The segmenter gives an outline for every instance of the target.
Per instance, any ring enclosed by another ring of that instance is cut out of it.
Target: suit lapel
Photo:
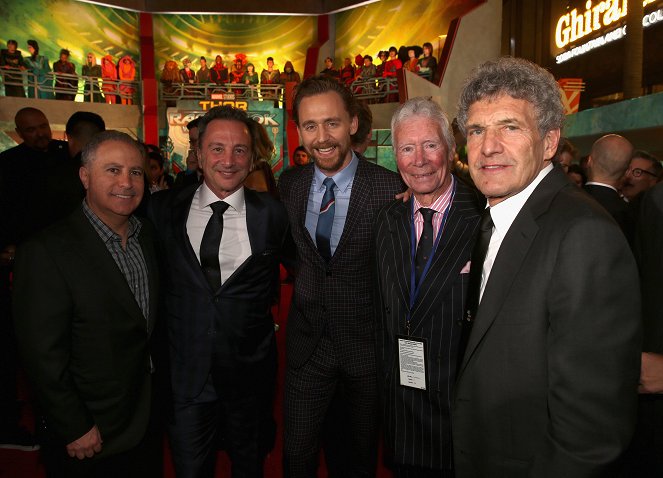
[[[144,323],[146,320],[124,276],[101,239],[81,209],[72,218],[75,236],[78,240],[74,250],[90,268],[96,277],[102,278],[106,288],[113,291],[113,297],[127,312],[131,317]]]
[[[317,251],[317,247],[306,228],[306,216],[308,203],[314,172],[314,167],[312,163],[304,167],[301,173],[302,179],[294,181],[293,188],[296,212],[296,217],[297,223],[296,227],[300,229],[304,240],[315,253],[321,261],[324,261]]]
[[[434,254],[431,266],[421,285],[417,300],[412,311],[412,330],[414,331],[419,322],[426,319],[427,314],[417,314],[420,308],[426,305],[429,294],[437,296],[444,296],[452,286],[466,262],[461,253],[469,245],[460,242],[465,238],[469,241],[468,227],[472,227],[472,221],[477,222],[479,217],[469,194],[466,194],[458,180],[458,187],[438,246]]]
[[[149,306],[148,329],[148,334],[152,332],[156,319],[159,301],[158,300],[159,281],[158,266],[154,244],[154,238],[151,230],[148,234],[144,225],[139,236],[139,241],[146,263],[148,274],[149,296]]]
[[[190,271],[200,284],[208,285],[195,252],[192,247],[187,231],[186,226],[190,208],[193,197],[199,186],[195,185],[180,191],[173,201],[173,205],[171,209],[171,222],[176,244],[181,248],[181,252]]]
[[[399,300],[409,309],[411,272],[412,268],[410,226],[411,228],[411,200],[405,204],[401,203],[396,205],[390,212],[390,218],[391,246],[393,250],[395,265],[396,263],[395,274],[399,296]]]
[[[472,326],[462,364],[459,373],[463,371],[478,345],[492,325],[501,309],[515,279],[539,231],[538,218],[548,210],[556,192],[564,186],[569,185],[568,181],[560,170],[553,169],[536,188],[519,213],[505,236],[497,255],[484,291],[482,299],[477,312],[477,317]]]
[[[366,174],[365,164],[363,159],[359,158],[356,172],[352,184],[351,195],[346,218],[342,234],[334,254],[330,262],[334,262],[334,257],[342,250],[352,234],[352,232],[362,214],[361,213],[367,202],[370,196],[371,188],[370,181]]]

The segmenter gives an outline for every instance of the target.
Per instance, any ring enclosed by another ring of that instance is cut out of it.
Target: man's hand
[[[90,458],[96,453],[99,453],[102,449],[102,440],[96,424],[94,427],[83,436],[66,446],[66,450],[70,457],[75,457],[82,461],[85,457]]]
[[[646,352],[641,354],[641,369],[640,384],[638,388],[638,393],[663,393],[663,355]]]
[[[402,193],[395,195],[395,199],[397,200],[401,199],[404,203],[407,202],[410,198],[412,194],[412,191],[409,187],[407,190]]]

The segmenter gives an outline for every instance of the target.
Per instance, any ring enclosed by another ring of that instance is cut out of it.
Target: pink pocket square
[[[461,271],[459,272],[462,274],[466,274],[470,272],[471,261],[468,261]]]

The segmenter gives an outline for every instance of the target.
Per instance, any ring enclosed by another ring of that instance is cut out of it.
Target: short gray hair
[[[504,57],[495,60],[488,61],[475,68],[465,81],[458,104],[458,126],[465,136],[469,109],[475,102],[487,99],[494,99],[502,95],[507,95],[513,98],[527,101],[534,106],[539,133],[543,136],[549,131],[562,128],[564,120],[564,113],[559,86],[550,72],[531,62],[520,58]]]
[[[397,109],[392,117],[391,124],[392,141],[396,147],[396,129],[404,122],[414,117],[420,117],[429,118],[438,124],[440,134],[446,145],[448,154],[452,156],[455,151],[456,147],[455,139],[451,130],[448,118],[440,106],[429,98],[425,97],[417,97],[409,100],[404,103]]]
[[[141,144],[126,133],[114,130],[106,130],[93,136],[82,151],[81,161],[83,166],[86,166],[95,159],[97,151],[102,144],[109,141],[117,141],[128,145],[136,149],[143,158],[145,158],[145,149]]]

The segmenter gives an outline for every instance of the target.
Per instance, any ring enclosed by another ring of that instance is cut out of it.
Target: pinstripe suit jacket
[[[173,391],[176,396],[184,399],[196,397],[203,388],[211,371],[224,378],[229,386],[223,389],[228,392],[252,390],[270,377],[275,367],[275,346],[273,321],[271,307],[277,292],[279,265],[289,238],[288,220],[283,205],[267,194],[245,189],[247,227],[252,254],[223,284],[218,290],[212,290],[203,273],[187,234],[186,223],[194,193],[199,186],[195,184],[184,189],[167,191],[153,196],[150,202],[150,215],[157,228],[165,257],[164,303],[170,340],[171,374]]]
[[[377,217],[375,238],[376,306],[378,318],[377,335],[378,368],[383,407],[386,441],[396,463],[436,469],[450,468],[452,453],[451,444],[450,411],[451,390],[455,376],[459,342],[469,273],[460,273],[469,261],[479,219],[479,194],[457,180],[457,189],[440,242],[436,250],[428,273],[422,280],[417,300],[411,310],[409,306],[412,262],[411,251],[411,204],[396,201],[383,208]],[[411,336],[427,340],[426,366],[428,373],[427,391],[399,386],[396,334],[405,334],[406,319],[409,309],[411,314]]]
[[[315,349],[323,330],[327,327],[336,347],[336,353],[345,370],[366,373],[375,372],[374,342],[373,338],[374,320],[371,296],[371,250],[374,219],[379,209],[394,198],[404,187],[398,175],[360,157],[353,183],[349,207],[342,236],[330,262],[325,262],[305,226],[306,209],[314,170],[313,164],[289,170],[282,174],[279,181],[280,196],[287,209],[298,254],[298,272],[287,326],[287,366],[298,368],[306,362]]]

